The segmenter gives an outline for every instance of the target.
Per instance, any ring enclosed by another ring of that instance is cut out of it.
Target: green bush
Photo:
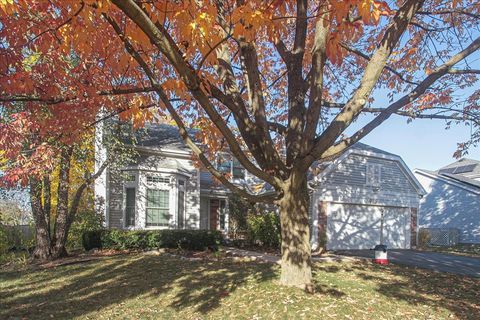
[[[255,215],[249,215],[247,219],[248,229],[248,238],[253,244],[257,244],[268,247],[279,248],[281,243],[281,235],[280,220],[279,215],[272,212],[268,212],[270,213],[266,213]]]
[[[6,229],[1,225],[0,226],[0,256],[6,253],[10,247],[9,243]]]
[[[87,250],[97,248],[123,250],[128,249],[136,249],[140,250],[164,248],[178,248],[188,250],[203,250],[209,247],[215,247],[220,244],[223,239],[221,232],[217,231],[203,230],[149,230],[135,231],[113,229],[109,230],[97,230],[84,232],[82,239],[83,247]]]
[[[77,249],[82,247],[83,241],[83,234],[87,231],[92,231],[100,229],[102,226],[103,218],[102,220],[102,215],[97,213],[93,210],[84,210],[78,212],[75,217],[74,221],[71,226],[68,235],[67,247],[70,249]]]

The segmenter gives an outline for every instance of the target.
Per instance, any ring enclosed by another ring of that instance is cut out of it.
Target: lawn
[[[282,287],[277,284],[279,270],[276,265],[256,262],[235,261],[231,259],[192,261],[166,255],[126,254],[80,263],[39,270],[21,271],[0,271],[0,319],[58,319],[62,318],[109,319],[113,318],[130,319],[231,319],[292,319],[315,318],[354,319],[440,319],[445,318],[480,319],[480,279],[431,272],[423,270],[392,265],[383,267],[366,262],[338,262],[318,263],[313,267],[317,293],[312,295],[296,289]]]

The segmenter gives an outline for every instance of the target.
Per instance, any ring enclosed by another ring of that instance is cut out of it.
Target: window
[[[169,209],[169,190],[161,190],[147,189],[146,224],[148,226],[168,226],[170,218]]]
[[[217,170],[224,173],[231,173],[231,157],[229,154],[225,153],[221,153],[218,155],[217,162]]]
[[[167,183],[167,185],[170,181],[170,179],[168,178],[156,176],[147,176],[147,182],[152,183]]]
[[[226,204],[225,200],[220,200],[219,217],[219,224],[220,230],[224,230],[225,228],[226,209]]]
[[[244,179],[245,177],[245,171],[243,167],[240,163],[236,158],[233,159],[232,168],[232,174],[234,178]]]
[[[368,186],[378,187],[380,186],[381,178],[381,164],[367,163],[366,182]]]
[[[135,192],[135,188],[126,188],[125,191],[126,191],[125,220],[125,226],[134,226],[135,224],[135,199],[136,201]]]
[[[125,176],[125,182],[135,182],[136,180],[136,176],[133,174],[129,174]]]
[[[182,230],[185,226],[185,180],[179,178],[178,183],[178,189],[177,210],[177,228]]]
[[[221,172],[227,173],[232,175],[235,178],[239,178],[243,179],[245,176],[245,171],[243,167],[238,160],[234,157],[227,153],[221,153],[217,158],[217,169]]]
[[[183,190],[179,190],[178,193],[178,204],[177,221],[177,225],[178,229],[182,229],[184,228],[184,224],[185,216],[184,218],[185,208],[185,193]]]

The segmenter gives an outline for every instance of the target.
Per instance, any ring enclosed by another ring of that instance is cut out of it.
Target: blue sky
[[[411,169],[418,168],[434,170],[457,160],[453,156],[458,142],[462,142],[468,139],[470,132],[470,127],[463,124],[452,124],[451,129],[445,130],[445,122],[441,120],[417,119],[407,124],[407,118],[394,115],[371,133],[360,142],[400,155]],[[470,149],[469,154],[465,157],[480,160],[480,148],[478,145],[476,148]],[[366,123],[372,116],[361,116],[352,127],[357,128]]]

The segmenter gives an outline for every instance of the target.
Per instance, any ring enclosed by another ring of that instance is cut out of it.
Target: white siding
[[[435,179],[421,173],[417,172],[415,174],[417,178],[426,190],[429,193],[421,199],[419,213],[419,227],[432,228],[456,228],[460,230],[460,242],[467,243],[480,243],[480,195],[469,191],[440,179]]]
[[[382,205],[389,206],[412,207],[417,207],[419,202],[419,196],[414,184],[402,168],[398,161],[377,158],[354,154],[350,154],[347,158],[338,165],[335,170],[326,175],[315,192],[320,200],[349,203]],[[367,185],[366,177],[367,163],[372,163],[379,164],[381,168],[380,183],[379,187],[375,188]]]
[[[409,171],[400,160],[390,156],[386,157],[353,153],[352,152],[339,160],[322,175],[317,179],[318,185],[311,197],[312,204],[311,213],[312,237],[311,246],[317,246],[319,237],[318,230],[319,217],[318,206],[319,201],[327,202],[327,216],[327,239],[327,248],[338,248],[342,247],[353,249],[370,248],[373,243],[378,244],[380,235],[377,224],[381,222],[379,212],[383,211],[388,213],[390,225],[386,226],[386,232],[398,238],[394,241],[391,237],[389,245],[398,248],[410,248],[410,208],[418,208],[421,190]],[[344,226],[332,222],[334,218],[330,217],[331,208],[336,208],[351,217]],[[376,171],[376,183],[367,183],[367,167],[379,168],[380,172]],[[356,233],[360,234],[355,238]]]
[[[170,228],[175,228],[177,224],[178,196],[178,179],[185,180],[185,192],[186,196],[185,207],[185,228],[195,229],[199,229],[200,198],[199,175],[197,170],[189,159],[155,156],[157,155],[142,155],[137,164],[124,169],[137,175],[137,183],[134,185],[129,184],[130,187],[136,187],[136,224],[134,229],[142,229],[146,228],[146,188],[161,189],[169,190],[169,202],[171,218],[170,223]],[[125,183],[122,179],[122,173],[113,171],[109,174],[109,214],[110,226],[116,228],[124,228],[124,187]],[[168,184],[147,182],[147,176],[156,176],[167,177],[171,180]],[[164,227],[148,227],[151,228],[166,228]]]

